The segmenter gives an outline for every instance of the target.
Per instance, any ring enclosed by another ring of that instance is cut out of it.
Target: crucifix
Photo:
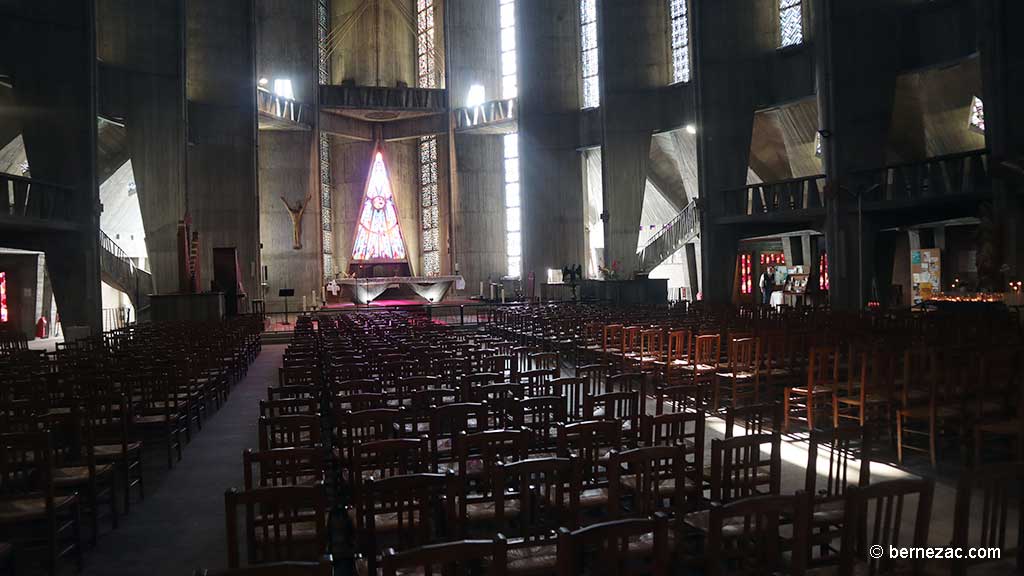
[[[301,237],[301,220],[305,209],[311,196],[308,193],[304,200],[299,203],[298,202],[293,206],[288,203],[284,196],[280,197],[291,217],[293,226],[293,249],[298,250],[302,248]]]

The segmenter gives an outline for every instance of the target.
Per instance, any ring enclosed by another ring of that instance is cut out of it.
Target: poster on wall
[[[931,299],[935,295],[941,292],[941,253],[939,249],[911,250],[911,266],[912,300],[915,305]]]

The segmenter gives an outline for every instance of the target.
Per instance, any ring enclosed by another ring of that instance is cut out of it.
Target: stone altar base
[[[429,303],[437,303],[443,300],[453,286],[460,289],[465,282],[461,276],[443,276],[439,277],[391,277],[369,278],[348,278],[336,280],[337,290],[333,289],[331,284],[324,286],[328,304],[335,304],[347,301],[357,304],[366,305],[381,297],[388,290],[397,289],[402,297],[414,295]]]

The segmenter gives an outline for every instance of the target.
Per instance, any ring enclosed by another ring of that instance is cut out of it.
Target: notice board
[[[923,301],[929,300],[935,295],[941,292],[941,254],[940,249],[921,249],[919,250],[911,250],[911,291],[913,304],[918,304]]]

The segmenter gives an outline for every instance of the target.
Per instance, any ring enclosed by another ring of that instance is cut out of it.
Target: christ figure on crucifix
[[[311,196],[307,194],[304,200],[299,203],[297,202],[294,206],[289,204],[287,200],[284,196],[280,197],[291,217],[293,228],[293,249],[298,250],[302,248],[301,237],[301,222],[303,214]]]

